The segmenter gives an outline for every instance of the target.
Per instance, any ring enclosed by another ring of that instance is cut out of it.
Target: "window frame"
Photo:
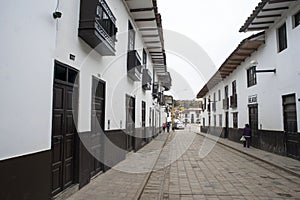
[[[282,25],[277,28],[277,37],[278,53],[279,53],[283,51],[288,48],[287,39],[287,28],[286,23],[283,23]]]
[[[251,67],[247,69],[246,74],[247,72],[247,86],[248,88],[253,86],[257,84],[257,79],[255,71],[256,70],[256,66],[251,66]]]
[[[300,9],[297,13],[296,11],[296,15],[295,13],[292,18],[293,18],[293,28],[297,28],[300,24]],[[298,17],[298,21],[297,19]]]
[[[233,113],[233,118],[232,122],[233,124],[233,128],[238,128],[238,112],[233,112],[232,115]]]
[[[232,95],[233,95],[237,94],[237,88],[236,81],[235,79],[232,83]]]

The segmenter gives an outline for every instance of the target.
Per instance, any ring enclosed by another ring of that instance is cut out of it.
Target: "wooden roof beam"
[[[154,21],[157,19],[155,18],[139,18],[134,20],[137,22],[150,21]]]
[[[260,22],[252,22],[251,25],[256,25],[267,24],[271,24],[275,22],[276,21],[264,21]]]
[[[150,43],[148,44],[156,43],[160,43],[160,41],[145,41],[145,43]]]
[[[274,14],[270,15],[264,15],[256,16],[256,18],[270,18],[277,17],[281,17],[281,14]]]
[[[151,7],[147,8],[140,8],[130,9],[130,12],[141,12],[150,11],[154,10],[154,7]]]
[[[161,28],[141,28],[138,30],[143,31],[155,31]]]
[[[283,6],[285,7],[279,7],[273,8],[263,9],[260,11],[265,12],[272,11],[285,10],[289,9],[289,7],[287,6]]]
[[[142,37],[159,37],[159,35],[158,34],[155,34],[151,35],[142,35]]]
[[[272,0],[268,2],[270,3],[268,4],[282,3],[287,2],[296,1],[298,0]]]

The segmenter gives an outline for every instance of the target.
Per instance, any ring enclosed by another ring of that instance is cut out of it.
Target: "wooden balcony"
[[[230,107],[233,108],[237,108],[237,94],[233,94],[235,95],[230,96]]]
[[[141,59],[137,51],[136,50],[132,50],[127,53],[127,75],[134,81],[141,81],[142,75],[142,70]]]
[[[91,0],[87,1],[81,1],[80,10],[79,33],[78,32],[79,37],[83,39],[89,46],[97,51],[100,55],[105,56],[110,56],[115,55],[115,45],[117,29],[116,24],[116,20],[112,13],[110,9],[104,0]]]
[[[224,110],[228,110],[229,108],[229,99],[227,96],[224,100],[223,98],[223,108]]]

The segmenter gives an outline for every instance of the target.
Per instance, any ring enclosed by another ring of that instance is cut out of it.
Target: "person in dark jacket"
[[[243,142],[244,147],[245,147],[249,148],[250,146],[251,131],[250,126],[249,128],[249,124],[245,124],[245,126],[243,130],[243,136],[245,137],[246,141]]]

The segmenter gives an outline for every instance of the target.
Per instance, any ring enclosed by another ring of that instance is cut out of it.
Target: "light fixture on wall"
[[[276,73],[276,69],[272,69],[258,70],[256,70],[255,68],[254,73],[266,73],[271,72]],[[253,60],[250,62],[252,66],[257,66],[258,62],[255,60]]]
[[[53,17],[54,19],[61,18],[62,14],[61,12],[57,11],[56,10],[53,14]]]

